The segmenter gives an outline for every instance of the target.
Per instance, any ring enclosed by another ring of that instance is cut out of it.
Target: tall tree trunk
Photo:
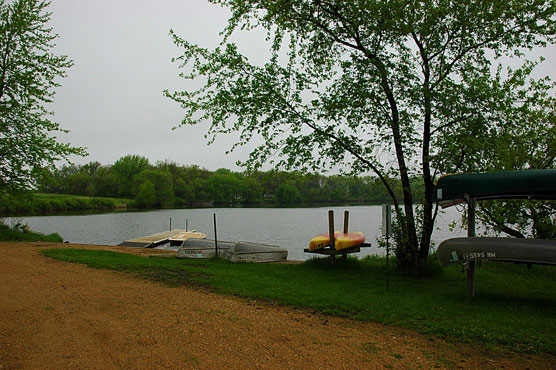
[[[420,272],[425,268],[428,262],[428,258],[430,249],[431,238],[434,224],[433,213],[433,207],[432,198],[434,187],[432,181],[425,181],[425,195],[423,201],[422,230],[417,264],[417,268]]]
[[[431,118],[432,114],[431,107],[431,95],[429,87],[430,73],[427,57],[423,55],[424,65],[424,73],[425,79],[423,87],[424,103],[424,119],[423,136],[422,159],[422,164],[424,187],[423,212],[422,226],[418,260],[417,261],[417,268],[420,272],[427,265],[430,247],[431,237],[433,230],[433,206],[432,201],[434,189],[434,184],[430,167],[430,151],[431,129]]]
[[[405,155],[400,127],[400,120],[397,102],[389,82],[389,78],[387,69],[385,65],[376,55],[361,47],[361,49],[380,73],[381,77],[381,85],[386,98],[389,104],[392,116],[391,126],[394,142],[394,146],[401,180],[405,214],[402,216],[399,208],[396,209],[398,219],[403,219],[401,240],[398,240],[397,252],[398,262],[402,268],[411,268],[416,266],[416,261],[419,247],[415,225],[415,219],[413,209],[413,197],[408,170],[405,160]]]
[[[400,174],[404,204],[404,210],[402,234],[402,239],[397,247],[399,250],[397,255],[402,268],[412,268],[417,266],[417,256],[419,248],[415,224],[415,219],[413,209],[413,197],[409,175],[405,160],[401,136],[398,123],[392,125],[396,153]]]
[[[416,268],[419,272],[427,265],[430,247],[431,237],[433,230],[433,206],[432,201],[434,189],[434,185],[430,167],[430,155],[431,125],[432,109],[430,85],[430,67],[429,58],[424,46],[416,33],[412,33],[412,36],[419,49],[421,58],[424,78],[423,85],[423,105],[424,113],[423,130],[422,153],[422,166],[424,186],[423,213],[421,236]]]

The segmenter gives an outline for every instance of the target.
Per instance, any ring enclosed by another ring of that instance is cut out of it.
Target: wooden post
[[[186,219],[185,228],[186,233],[188,230],[188,219]]]
[[[475,218],[475,199],[470,197],[466,194],[465,197],[467,201],[468,205],[468,237],[473,237],[476,235]]]
[[[169,231],[173,230],[172,229],[172,219],[170,216],[170,222]]]
[[[388,292],[389,288],[389,236],[387,236],[386,241],[386,289]]]
[[[216,217],[216,213],[213,213],[214,226],[215,242],[215,257],[218,258],[218,252],[217,235],[217,228]]]
[[[466,270],[467,274],[467,295],[469,300],[473,300],[475,297],[475,262],[476,261],[472,260],[467,262]]]
[[[349,225],[349,211],[346,210],[344,213],[344,222],[343,233],[346,234],[348,233]],[[346,260],[347,258],[347,253],[343,253],[342,256],[343,260]]]
[[[468,261],[466,266],[467,286],[467,295],[468,299],[473,300],[475,297],[475,268],[476,262],[473,260]],[[465,197],[467,201],[468,205],[468,237],[475,237],[476,230],[475,229],[475,199],[470,197],[466,193]]]
[[[329,210],[329,230],[330,248],[333,250],[335,250],[335,245],[334,226],[334,212],[333,210]]]
[[[329,210],[328,219],[329,217],[329,232],[330,246],[331,250],[335,250],[335,246],[334,227],[334,214],[333,210]],[[332,266],[335,266],[336,262],[335,255],[330,254],[330,262]]]

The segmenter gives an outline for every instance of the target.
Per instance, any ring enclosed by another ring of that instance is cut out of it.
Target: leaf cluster
[[[52,52],[57,36],[48,25],[50,14],[46,10],[49,2],[36,0],[23,0],[9,1],[1,0],[0,5],[0,188],[22,189],[33,186],[36,176],[36,171],[42,167],[52,165],[58,160],[66,158],[70,155],[86,155],[84,148],[77,148],[65,143],[60,143],[55,134],[68,132],[47,117],[52,114],[46,109],[46,105],[52,102],[55,88],[59,86],[58,79],[66,76],[66,70],[74,64],[66,55],[57,56]]]

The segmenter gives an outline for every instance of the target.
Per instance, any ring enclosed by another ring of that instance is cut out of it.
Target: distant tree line
[[[112,165],[102,165],[96,161],[83,165],[72,165],[45,172],[39,182],[38,190],[47,193],[126,198],[133,199],[139,207],[162,207],[208,205],[246,205],[269,204],[357,202],[363,203],[380,202],[387,202],[390,198],[382,183],[373,177],[324,176],[317,174],[305,174],[298,172],[269,171],[245,173],[233,172],[227,169],[219,169],[211,172],[196,165],[180,165],[167,161],[150,164],[147,158],[137,155],[128,155],[119,159]]]

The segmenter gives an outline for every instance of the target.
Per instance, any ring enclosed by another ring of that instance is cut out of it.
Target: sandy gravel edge
[[[522,368],[539,369],[556,368],[556,357],[548,355],[532,355],[490,351],[484,347],[448,342],[400,328],[321,315],[310,311],[221,295],[186,287],[171,288],[118,272],[91,269],[81,265],[56,261],[41,255],[39,251],[44,248],[88,248],[110,250],[144,255],[172,253],[164,251],[89,245],[34,243],[0,243],[0,275],[3,281],[0,285],[0,369],[72,368],[87,369],[110,368],[190,368],[213,369],[219,368],[320,369],[429,368]]]

